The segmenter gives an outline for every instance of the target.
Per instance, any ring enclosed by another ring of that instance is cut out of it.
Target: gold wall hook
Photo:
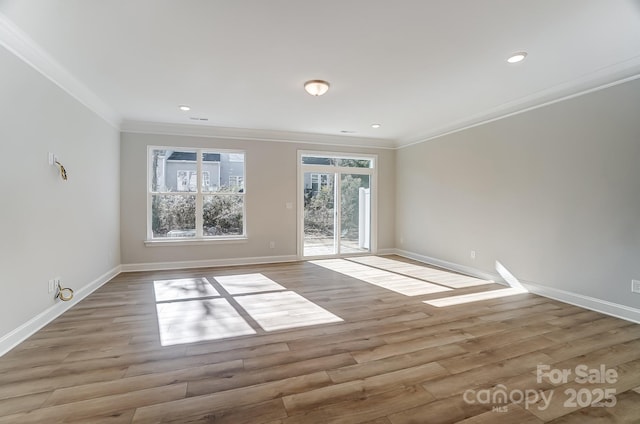
[[[74,293],[73,289],[69,288],[63,288],[59,282],[58,285],[58,292],[56,297],[63,301],[69,301],[73,299]]]
[[[66,170],[62,164],[58,161],[56,159],[55,164],[58,166],[59,170],[61,176],[64,181],[67,181],[68,178]]]

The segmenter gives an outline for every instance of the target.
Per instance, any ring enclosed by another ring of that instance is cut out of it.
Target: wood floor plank
[[[156,360],[151,360],[141,363],[132,364],[128,369],[125,375],[127,377],[169,371],[179,369],[183,369],[220,363],[230,362],[234,361],[234,358],[241,359],[250,358],[254,355],[260,355],[261,351],[264,355],[270,355],[276,352],[288,352],[288,347],[284,344],[271,344],[249,350],[243,349],[231,352],[216,352],[216,353],[164,358],[160,358]]]
[[[544,422],[525,409],[516,404],[511,405],[508,405],[508,409],[504,410],[493,410],[459,421],[460,424],[515,424],[541,424]]]
[[[394,371],[437,361],[441,359],[463,354],[468,353],[457,344],[453,343],[419,350],[404,354],[391,356],[376,360],[343,367],[328,371],[333,382],[338,383],[366,378],[387,372]]]
[[[206,365],[198,365],[194,367],[163,372],[155,372],[151,374],[115,379],[110,381],[87,384],[82,384],[55,390],[49,397],[43,405],[47,406],[58,405],[107,396],[126,393],[132,391],[164,386],[178,383],[182,383],[209,378],[225,378],[243,369],[242,359]]]
[[[535,336],[522,340],[518,340],[508,344],[490,348],[489,350],[481,351],[472,351],[468,353],[443,359],[437,362],[452,374],[455,374],[509,359],[549,346],[553,343],[542,336]],[[467,346],[463,343],[461,347],[466,350]]]
[[[389,414],[410,408],[430,402],[434,398],[418,386],[404,388],[399,388],[376,395],[370,396],[364,395],[357,399],[352,399],[330,405],[325,405],[300,414],[292,415],[282,421],[286,424],[356,424],[384,417]]]
[[[450,424],[459,422],[470,417],[483,414],[490,410],[490,406],[476,403],[472,404],[466,403],[461,395],[444,399],[438,400],[399,411],[390,413],[388,417],[392,424]]]
[[[472,388],[477,388],[483,385],[489,384],[493,384],[503,378],[521,374],[525,374],[530,373],[535,370],[538,364],[550,363],[550,358],[543,354],[538,352],[532,352],[512,358],[496,363],[486,364],[485,366],[473,369],[424,383],[423,387],[437,398],[441,399],[455,395],[460,395],[466,390]]]
[[[190,423],[242,424],[262,424],[266,422],[271,422],[275,419],[287,417],[281,399],[273,399],[275,400],[228,409],[216,410],[218,411],[189,415],[183,415],[178,418],[163,417],[153,422],[162,423],[173,423],[177,424]],[[134,416],[132,423],[135,424],[141,422]],[[282,422],[281,419],[276,422]]]
[[[47,391],[37,393],[12,397],[8,399],[0,400],[0,409],[3,415],[9,415],[21,413],[26,413],[40,408],[51,395],[53,392]]]
[[[186,383],[166,386],[138,391],[132,391],[125,394],[104,397],[78,402],[41,408],[29,412],[10,415],[0,417],[0,424],[38,424],[48,422],[56,422],[89,419],[98,416],[117,414],[121,411],[153,404],[163,404],[178,399],[184,398],[186,391]]]
[[[319,407],[327,403],[333,403],[360,398],[364,396],[370,396],[403,387],[410,387],[425,381],[448,374],[446,370],[436,362],[407,368],[401,370],[380,374],[362,379],[339,384],[335,384],[321,388],[283,397],[285,407],[289,413],[298,413],[305,410]]]
[[[437,334],[421,338],[393,344],[391,345],[387,344],[382,346],[353,353],[354,358],[358,363],[366,362],[406,353],[412,352],[430,347],[462,341],[471,337],[462,330],[455,330],[444,334]]]
[[[590,422],[594,422],[606,424],[637,424],[640,420],[640,394],[633,391],[627,391],[616,395],[616,406],[611,408],[604,407],[602,408],[584,408],[548,422],[551,424],[581,424]]]
[[[279,365],[272,367],[246,371],[233,374],[224,378],[202,379],[190,382],[188,386],[188,396],[194,396],[207,394],[269,382],[276,381],[296,376],[301,376],[334,369],[354,364],[355,362],[350,354],[344,353],[323,357],[321,362],[315,358],[302,361]]]
[[[62,373],[58,371],[59,366],[55,365],[49,365],[35,368],[17,368],[11,372],[3,373],[0,377],[0,399],[4,399],[24,395],[37,393],[45,391],[52,391],[57,388],[67,387],[94,382],[101,382],[121,378],[125,374],[127,367],[123,365],[115,367],[107,367],[103,369],[89,370],[81,370],[77,373],[69,372]]]
[[[528,293],[436,308],[422,301],[502,289],[504,285],[481,283],[438,269],[440,282],[463,282],[447,291],[435,292],[418,279],[407,279],[405,274],[428,276],[433,271],[417,261],[391,256],[384,260],[368,259],[374,266],[339,260],[335,271],[307,262],[128,273],[118,275],[0,359],[0,423],[66,423],[129,424],[133,422],[284,424],[532,423],[640,423],[640,325]],[[561,401],[564,390],[586,388],[576,382],[558,383],[545,378],[538,381],[536,371],[539,364],[570,370],[581,364],[611,368],[620,373],[614,387],[618,403],[613,408],[564,407]],[[230,313],[256,334],[187,343],[178,333],[172,340],[180,344],[162,346],[158,310],[171,310],[162,329],[188,318],[189,333],[196,336],[210,328],[199,328],[202,309],[193,312],[188,303],[201,291],[191,283],[207,281],[213,288],[202,291],[212,308],[224,304],[226,310],[211,310],[207,318],[219,327]],[[468,389],[494,394],[502,389],[554,392],[557,401],[542,411],[537,404],[496,404],[468,401],[464,396]],[[159,304],[181,303],[159,309],[154,286],[168,280],[187,281],[184,293],[163,283],[166,297]],[[304,317],[324,310],[343,321],[311,325]],[[268,303],[253,292],[269,289]],[[227,291],[215,278],[232,283]],[[276,293],[291,293],[287,302]],[[245,309],[237,296],[246,296]],[[246,287],[240,283],[255,274]],[[268,330],[272,321],[281,329]]]
[[[242,388],[229,390],[208,395],[196,396],[165,403],[138,408],[135,414],[133,422],[140,423],[170,422],[174,420],[179,420],[184,416],[190,417],[196,415],[205,416],[211,412],[256,404],[277,399],[282,403],[281,397],[310,388],[314,388],[320,385],[330,384],[330,379],[325,371],[315,373]]]
[[[128,410],[120,411],[113,413],[109,413],[103,416],[95,415],[88,418],[83,418],[70,420],[66,420],[65,423],[74,424],[130,424],[134,414],[135,409],[130,409]]]

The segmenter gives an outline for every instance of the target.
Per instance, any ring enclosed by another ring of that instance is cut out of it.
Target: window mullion
[[[202,175],[203,165],[202,167],[203,158],[203,154],[202,150],[197,150],[197,167],[196,190],[196,215],[195,219],[196,225],[196,238],[203,238],[203,208]]]
[[[342,206],[341,205],[341,174],[337,171],[334,175],[334,237],[335,251],[337,255],[341,255],[341,219],[340,215]]]

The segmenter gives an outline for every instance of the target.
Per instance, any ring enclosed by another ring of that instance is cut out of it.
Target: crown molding
[[[578,79],[572,80],[498,106],[478,114],[456,121],[427,133],[420,137],[397,141],[396,148],[402,148],[407,147],[436,139],[451,134],[540,108],[625,83],[640,78],[640,55],[614,65],[606,67],[585,75]]]
[[[38,45],[8,18],[0,12],[0,45],[16,56],[51,81],[68,94],[118,130],[122,119],[120,115],[83,84]]]
[[[130,133],[199,137],[241,140],[278,142],[335,146],[386,149],[395,149],[396,145],[394,140],[333,135],[282,131],[233,128],[202,125],[196,125],[124,120],[121,126],[121,132]]]

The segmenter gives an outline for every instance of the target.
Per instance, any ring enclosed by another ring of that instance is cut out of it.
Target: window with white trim
[[[150,147],[148,151],[149,166],[148,213],[148,239],[202,239],[243,238],[245,234],[245,168],[244,163],[245,153],[236,151],[213,151],[206,149],[175,148],[165,147]]]

